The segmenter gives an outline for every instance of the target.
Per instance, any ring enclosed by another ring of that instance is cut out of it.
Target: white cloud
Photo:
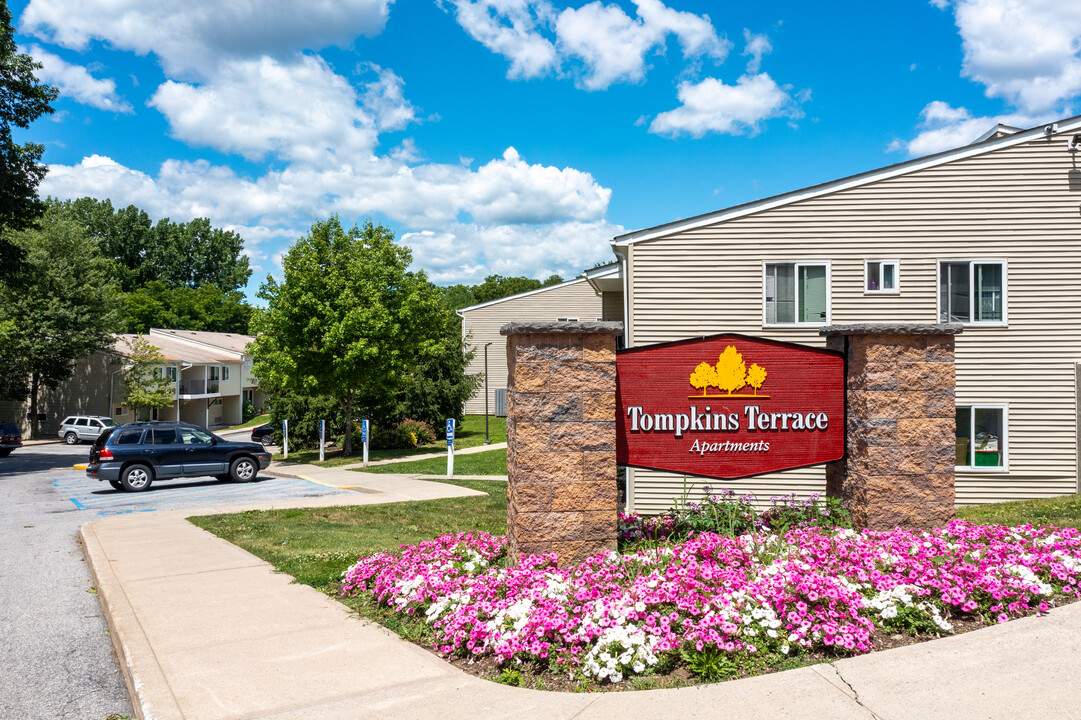
[[[598,0],[578,8],[567,8],[557,14],[548,0],[446,0],[454,6],[457,21],[474,38],[490,50],[507,58],[511,63],[507,76],[513,78],[534,78],[563,72],[565,65],[582,67],[575,77],[579,86],[589,90],[604,89],[617,82],[640,82],[646,72],[646,57],[653,52],[664,52],[667,37],[674,34],[686,59],[695,59],[707,56],[722,62],[732,44],[719,37],[708,16],[673,10],[658,0],[635,0],[637,18],[632,18],[616,5],[604,5]]]
[[[252,180],[237,175],[232,169],[204,162],[165,161],[156,177],[125,167],[107,157],[91,156],[74,166],[51,165],[40,192],[62,198],[89,196],[112,199],[115,205],[135,204],[156,218],[207,216],[216,224],[235,226],[242,235],[263,238],[259,257],[268,257],[268,244],[291,242],[305,232],[311,219],[337,213],[348,221],[374,215],[385,216],[427,244],[428,250],[416,260],[447,281],[472,277],[462,268],[483,265],[490,272],[522,274],[580,265],[579,270],[606,256],[606,241],[621,230],[604,221],[611,190],[598,185],[587,172],[526,163],[512,147],[502,156],[474,170],[459,165],[427,164],[411,167],[392,157],[372,157],[362,164],[325,167],[295,163]],[[452,249],[435,242],[449,234],[454,236]]]
[[[332,155],[347,160],[369,154],[377,142],[379,131],[401,129],[414,119],[414,109],[403,96],[401,79],[392,72],[375,67],[378,77],[360,96],[346,78],[335,74],[319,56],[297,55],[287,63],[265,56],[258,59],[232,60],[223,63],[212,78],[202,85],[168,81],[159,86],[149,103],[169,119],[172,134],[186,143],[205,146],[257,160],[271,154],[293,161],[318,162]]]
[[[1036,114],[1051,111],[1068,114],[1063,104],[1081,94],[1081,3],[1056,0],[957,0],[951,3],[939,0],[936,6],[953,8],[964,50],[963,75],[985,86],[987,96],[1003,99],[1023,113]]]
[[[1015,113],[1007,115],[988,117],[974,117],[968,109],[961,107],[955,108],[942,101],[932,101],[921,111],[917,137],[908,142],[895,140],[888,145],[887,152],[905,149],[909,156],[923,156],[968,145],[1000,123],[1014,127],[1027,128],[1051,120],[1053,116],[1038,117]]]
[[[117,49],[160,56],[167,73],[174,75],[194,71],[207,76],[223,58],[256,57],[336,45],[349,46],[357,36],[378,34],[384,27],[392,0],[309,0],[301,5],[289,0],[189,0],[183,3],[140,0],[31,0],[19,19],[19,31],[71,49],[84,50],[92,39],[102,41]]]
[[[663,51],[667,35],[674,34],[677,38],[685,58],[709,56],[719,61],[724,59],[731,44],[719,38],[708,17],[672,10],[657,0],[636,0],[638,19],[632,19],[617,5],[603,5],[598,0],[577,9],[567,7],[555,21],[560,54],[581,60],[585,73],[577,79],[580,86],[589,90],[604,89],[617,82],[640,82],[646,70],[646,56],[652,51]]]
[[[753,74],[758,72],[761,66],[761,60],[763,56],[772,52],[773,48],[768,37],[764,34],[757,34],[751,33],[748,29],[744,29],[745,48],[742,54],[751,58],[748,62],[746,70],[747,74]]]
[[[47,51],[34,44],[26,51],[43,66],[37,73],[38,78],[43,82],[54,85],[59,89],[61,97],[69,97],[79,103],[107,111],[122,113],[133,113],[133,107],[117,94],[115,80],[94,78],[85,67],[68,63],[58,56]]]
[[[678,96],[681,106],[658,115],[650,125],[649,132],[672,136],[685,134],[698,138],[710,132],[736,135],[757,133],[761,122],[770,118],[783,117],[797,118],[802,116],[798,101],[792,97],[786,89],[781,87],[765,72],[755,75],[744,75],[739,78],[736,85],[727,85],[717,78],[708,78],[699,83],[684,82],[679,85]]]
[[[470,35],[491,51],[508,58],[511,62],[507,77],[516,78],[530,78],[542,76],[558,68],[558,58],[554,44],[538,32],[540,28],[550,23],[554,16],[551,6],[546,2],[531,2],[527,0],[449,0],[455,7],[457,21]]]

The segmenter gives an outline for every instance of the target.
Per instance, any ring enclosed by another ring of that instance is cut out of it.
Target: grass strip
[[[980,524],[997,524],[1011,526],[1030,524],[1034,526],[1051,526],[1081,529],[1081,495],[1067,495],[1058,497],[988,504],[965,506],[957,509],[957,518]]]
[[[486,452],[455,455],[454,472],[458,475],[507,475],[507,456],[505,448]],[[389,473],[435,475],[446,475],[447,459],[443,457],[370,466],[364,469],[354,469],[358,472],[373,473]]]
[[[484,480],[447,480],[442,482],[481,491],[489,495],[361,506],[289,509],[191,517],[190,522],[237,545],[270,563],[279,571],[292,575],[300,582],[329,593],[345,570],[363,556],[433,539],[443,533],[479,530],[495,534],[506,534],[506,482]]]

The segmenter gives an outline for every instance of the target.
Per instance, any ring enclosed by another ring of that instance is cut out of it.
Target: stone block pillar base
[[[828,347],[846,354],[847,458],[826,465],[827,495],[845,500],[856,527],[883,530],[899,527],[934,527],[943,525],[954,516],[955,486],[955,335],[962,331],[961,325],[883,325],[871,324],[823,327],[820,332],[827,337]]]
[[[560,566],[573,565],[596,553],[617,548],[617,491],[615,449],[616,336],[622,333],[622,324],[609,322],[517,322],[503,326],[500,333],[507,337],[508,379],[507,413],[508,465],[508,553],[511,566],[517,566],[521,555],[556,552]]]

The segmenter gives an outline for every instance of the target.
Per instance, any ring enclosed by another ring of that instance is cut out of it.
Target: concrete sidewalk
[[[739,681],[674,690],[588,694],[553,693],[507,687],[462,673],[428,652],[352,615],[344,606],[311,588],[295,584],[258,558],[186,522],[184,512],[107,517],[82,527],[84,545],[138,717],[159,720],[422,718],[455,719],[544,717],[556,719],[697,718],[833,718],[837,719],[1014,718],[1077,717],[1081,693],[1075,681],[1081,668],[1081,602],[1054,611],[1048,616],[1020,620],[968,634],[821,665]],[[406,484],[394,492],[372,491],[356,495],[356,504],[392,502],[419,489]],[[472,493],[462,488],[425,482],[427,495]]]

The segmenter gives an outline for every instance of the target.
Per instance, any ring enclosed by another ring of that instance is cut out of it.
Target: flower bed
[[[632,675],[666,672],[682,667],[708,681],[758,668],[776,667],[783,659],[811,654],[848,655],[872,651],[882,634],[936,635],[950,633],[958,621],[1000,622],[1048,610],[1052,605],[1081,597],[1081,531],[1050,528],[985,526],[956,521],[939,530],[877,532],[802,526],[777,535],[762,529],[734,537],[702,532],[687,540],[631,552],[599,554],[576,567],[557,568],[554,556],[527,556],[518,568],[502,568],[506,539],[482,533],[463,533],[364,558],[343,574],[342,594],[359,596],[425,624],[435,649],[449,656],[490,659],[503,668],[527,663],[555,674],[615,684]]]

